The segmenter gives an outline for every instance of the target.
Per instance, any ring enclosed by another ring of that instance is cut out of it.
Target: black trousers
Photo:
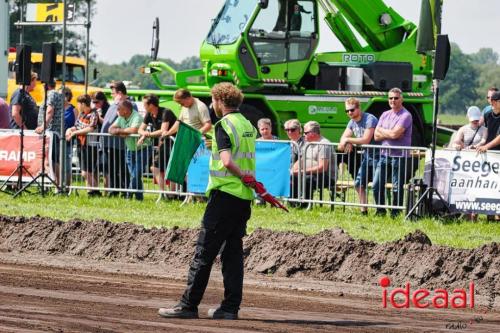
[[[321,173],[311,173],[305,175],[305,188],[301,188],[304,194],[304,199],[308,200],[313,198],[313,191],[326,188],[330,188],[335,185],[335,180],[330,180],[327,174]],[[299,180],[296,175],[292,180],[292,186],[291,190],[294,198],[298,198],[298,192]],[[300,185],[303,186],[303,184]]]
[[[107,147],[106,146],[105,150],[105,160],[106,160],[104,173],[109,177],[109,182],[108,187],[116,189],[127,189],[129,184],[129,174],[126,163],[125,154],[125,149],[118,149]]]
[[[218,190],[213,190],[210,194],[198,238],[194,257],[189,267],[187,286],[179,305],[187,309],[196,310],[204,294],[210,276],[212,265],[217,255],[221,250],[221,257],[224,288],[224,299],[221,304],[221,308],[226,312],[237,313],[242,300],[243,278],[243,248],[242,239],[246,232],[246,225],[251,213],[251,200],[244,200]]]

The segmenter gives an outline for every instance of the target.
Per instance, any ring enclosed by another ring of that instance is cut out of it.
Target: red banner
[[[0,180],[5,180],[11,176],[10,181],[17,181],[19,173],[13,174],[20,162],[20,131],[4,131],[0,132]],[[27,168],[23,172],[23,182],[33,180],[26,171],[27,169],[32,176],[35,177],[42,171],[42,136],[32,131],[24,131],[23,150],[22,158],[24,167]],[[52,161],[50,157],[52,152],[52,134],[47,132],[46,139],[45,164],[50,176],[53,177]]]

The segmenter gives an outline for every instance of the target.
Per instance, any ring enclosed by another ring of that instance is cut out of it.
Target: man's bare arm
[[[219,152],[220,157],[223,164],[225,168],[229,170],[233,175],[239,178],[243,177],[245,175],[240,168],[236,165],[232,159],[232,155],[230,150],[229,149],[227,150],[223,150]]]
[[[212,127],[211,121],[208,121],[204,123],[200,129],[200,132],[203,134],[207,133]]]
[[[162,132],[162,136],[171,136],[177,133],[179,126],[179,120],[177,120],[168,131],[166,131]]]
[[[21,105],[17,104],[16,104],[12,106],[12,117],[18,127],[22,127],[22,117],[21,113],[22,111]]]

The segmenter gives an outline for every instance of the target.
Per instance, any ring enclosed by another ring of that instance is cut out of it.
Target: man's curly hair
[[[221,100],[225,107],[234,108],[238,108],[241,104],[243,100],[243,95],[240,89],[231,83],[227,82],[222,82],[222,83],[215,84],[211,90],[212,97],[217,100]]]

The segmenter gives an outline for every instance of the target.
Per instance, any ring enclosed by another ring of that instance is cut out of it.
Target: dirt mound
[[[55,254],[75,255],[91,259],[131,262],[163,262],[175,266],[184,265],[190,262],[197,234],[197,230],[182,230],[177,228],[169,229],[146,228],[128,223],[114,223],[102,220],[87,221],[73,220],[66,222],[37,217],[26,219],[22,217],[10,217],[0,216],[0,250],[45,252]]]
[[[416,287],[439,288],[465,288],[471,280],[475,282],[477,293],[493,295],[500,292],[500,247],[497,242],[471,250],[455,249],[432,245],[428,237],[418,230],[397,241],[383,244],[354,239],[339,229],[327,230],[312,236],[288,232],[276,232],[260,229],[245,238],[244,247],[246,271],[296,278],[304,277],[345,282],[377,284],[380,277],[385,275],[391,278],[393,287],[409,282]],[[38,217],[27,219],[20,217],[15,218],[0,216],[0,251],[13,251],[73,255],[92,259],[125,262],[166,263],[176,268],[186,268],[194,252],[197,230],[147,228],[127,223],[117,224],[100,220],[90,222],[75,220],[65,222]]]

